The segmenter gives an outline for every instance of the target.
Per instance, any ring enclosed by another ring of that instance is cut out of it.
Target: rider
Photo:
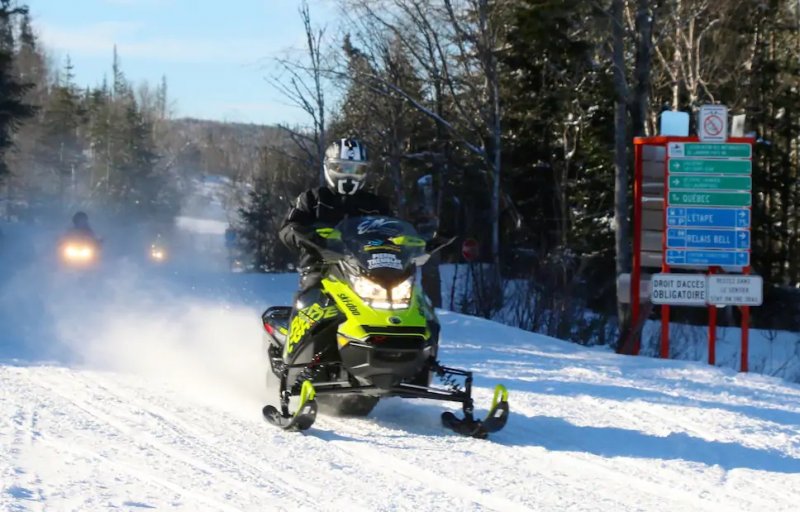
[[[298,297],[318,287],[321,280],[321,257],[315,249],[306,242],[312,242],[319,246],[323,241],[314,238],[316,227],[333,227],[346,217],[368,215],[393,215],[386,199],[363,190],[365,184],[369,162],[365,145],[362,141],[350,138],[343,138],[331,144],[326,150],[323,165],[327,186],[311,188],[299,195],[294,206],[286,216],[279,233],[281,240],[290,248],[300,253],[298,269],[301,276]]]
[[[82,211],[77,211],[72,218],[73,227],[69,229],[68,235],[88,237],[94,240],[98,239],[89,224],[89,219],[87,214]]]

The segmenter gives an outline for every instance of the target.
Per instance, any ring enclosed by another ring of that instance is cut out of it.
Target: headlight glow
[[[396,303],[400,302],[407,304],[410,300],[412,295],[414,278],[412,276],[407,279],[398,285],[392,288],[391,293],[392,301]]]
[[[353,288],[357,295],[372,307],[378,309],[404,309],[408,307],[410,303],[413,291],[413,286],[414,278],[412,276],[391,289],[391,301],[387,289],[371,280],[362,276],[351,276]]]
[[[92,259],[94,255],[94,251],[90,246],[84,245],[68,244],[64,249],[64,255],[66,259],[74,261],[87,261]]]
[[[388,294],[386,289],[368,278],[359,276],[354,276],[352,279],[354,291],[364,300],[373,301],[388,301]]]

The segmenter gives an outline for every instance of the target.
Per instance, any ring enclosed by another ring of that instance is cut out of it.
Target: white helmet
[[[355,194],[365,183],[368,164],[367,152],[363,143],[356,139],[343,138],[329,145],[325,153],[324,164],[325,177],[329,187],[336,192],[347,195]]]

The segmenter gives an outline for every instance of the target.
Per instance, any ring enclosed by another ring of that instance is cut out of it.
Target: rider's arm
[[[286,246],[295,250],[300,250],[304,240],[308,240],[313,231],[313,226],[316,220],[313,195],[308,191],[302,194],[298,197],[294,206],[289,212],[285,218],[279,233],[279,237]]]

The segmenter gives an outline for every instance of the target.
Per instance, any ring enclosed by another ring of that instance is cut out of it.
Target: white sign
[[[651,303],[656,304],[700,306],[706,306],[706,276],[698,274],[668,274],[660,273],[652,275],[651,284]]]
[[[758,306],[762,304],[763,298],[763,280],[761,276],[751,275],[712,275],[708,277],[708,303],[715,305],[739,305]]]
[[[369,270],[377,268],[389,268],[401,270],[403,267],[402,262],[394,254],[384,253],[376,253],[367,261]]]
[[[689,132],[690,118],[689,113],[677,111],[665,111],[660,114],[660,135],[665,136],[688,136]]]
[[[726,106],[722,105],[704,105],[699,108],[698,125],[698,135],[700,140],[704,142],[726,142],[728,135],[728,110]]]

